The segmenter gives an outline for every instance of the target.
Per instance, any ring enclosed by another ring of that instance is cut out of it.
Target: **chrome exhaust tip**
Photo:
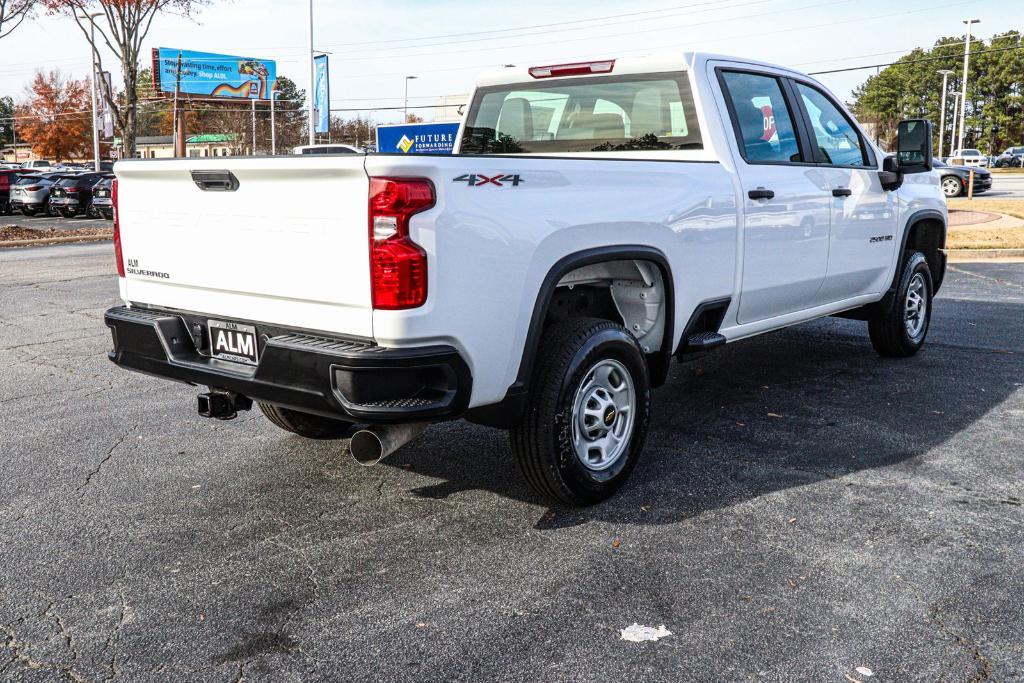
[[[358,431],[351,437],[350,450],[354,459],[361,465],[369,467],[375,465],[402,447],[422,432],[430,424],[426,422],[392,425],[384,425],[372,426]]]

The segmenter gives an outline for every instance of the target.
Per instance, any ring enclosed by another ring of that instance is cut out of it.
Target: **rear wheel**
[[[890,357],[908,357],[917,353],[923,345],[929,329],[933,291],[932,279],[925,256],[921,252],[907,251],[904,255],[902,272],[895,301],[888,312],[869,319],[869,333],[872,344],[880,355]]]
[[[624,484],[638,460],[643,447],[649,422],[651,395],[646,360],[635,338],[621,325],[606,320],[581,318],[567,320],[552,326],[544,333],[525,417],[522,423],[511,430],[512,450],[527,481],[542,495],[570,505],[589,505],[610,497]]]
[[[354,423],[302,412],[265,403],[257,403],[260,410],[271,422],[281,429],[307,438],[320,440],[341,439],[350,435]]]

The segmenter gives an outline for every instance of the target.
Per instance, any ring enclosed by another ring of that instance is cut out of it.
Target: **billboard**
[[[154,88],[157,92],[171,94],[175,92],[179,74],[179,54],[181,59],[180,68],[180,92],[188,96],[256,99],[267,100],[276,80],[276,61],[160,47],[153,49],[153,68]]]
[[[430,154],[452,154],[460,123],[456,122],[450,123],[429,123],[382,125],[377,127],[377,153]]]
[[[330,108],[328,55],[319,55],[314,58],[315,83],[314,94],[314,107],[316,115],[315,133],[329,133]]]

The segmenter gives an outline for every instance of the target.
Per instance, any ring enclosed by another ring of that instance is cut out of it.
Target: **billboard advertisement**
[[[193,96],[254,99],[267,100],[276,80],[276,61],[162,47],[153,49],[153,67],[154,89],[158,92],[174,94],[178,82],[180,54],[180,93]]]
[[[314,92],[314,107],[316,116],[315,133],[329,133],[330,108],[328,55],[319,55],[314,58],[315,87]]]
[[[456,122],[449,123],[429,123],[382,125],[377,127],[377,152],[382,153],[423,154],[452,154],[460,123]]]

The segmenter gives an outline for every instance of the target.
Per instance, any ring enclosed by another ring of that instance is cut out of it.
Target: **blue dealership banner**
[[[428,123],[383,125],[377,127],[377,152],[382,153],[425,154],[452,154],[460,123],[455,121],[445,123]]]
[[[316,116],[315,133],[325,133],[329,132],[330,106],[328,55],[319,55],[314,58],[315,79],[314,98],[314,107]]]
[[[174,93],[178,84],[180,55],[180,92],[187,95],[268,100],[276,81],[276,61],[160,47],[152,50],[154,89],[159,92]]]

